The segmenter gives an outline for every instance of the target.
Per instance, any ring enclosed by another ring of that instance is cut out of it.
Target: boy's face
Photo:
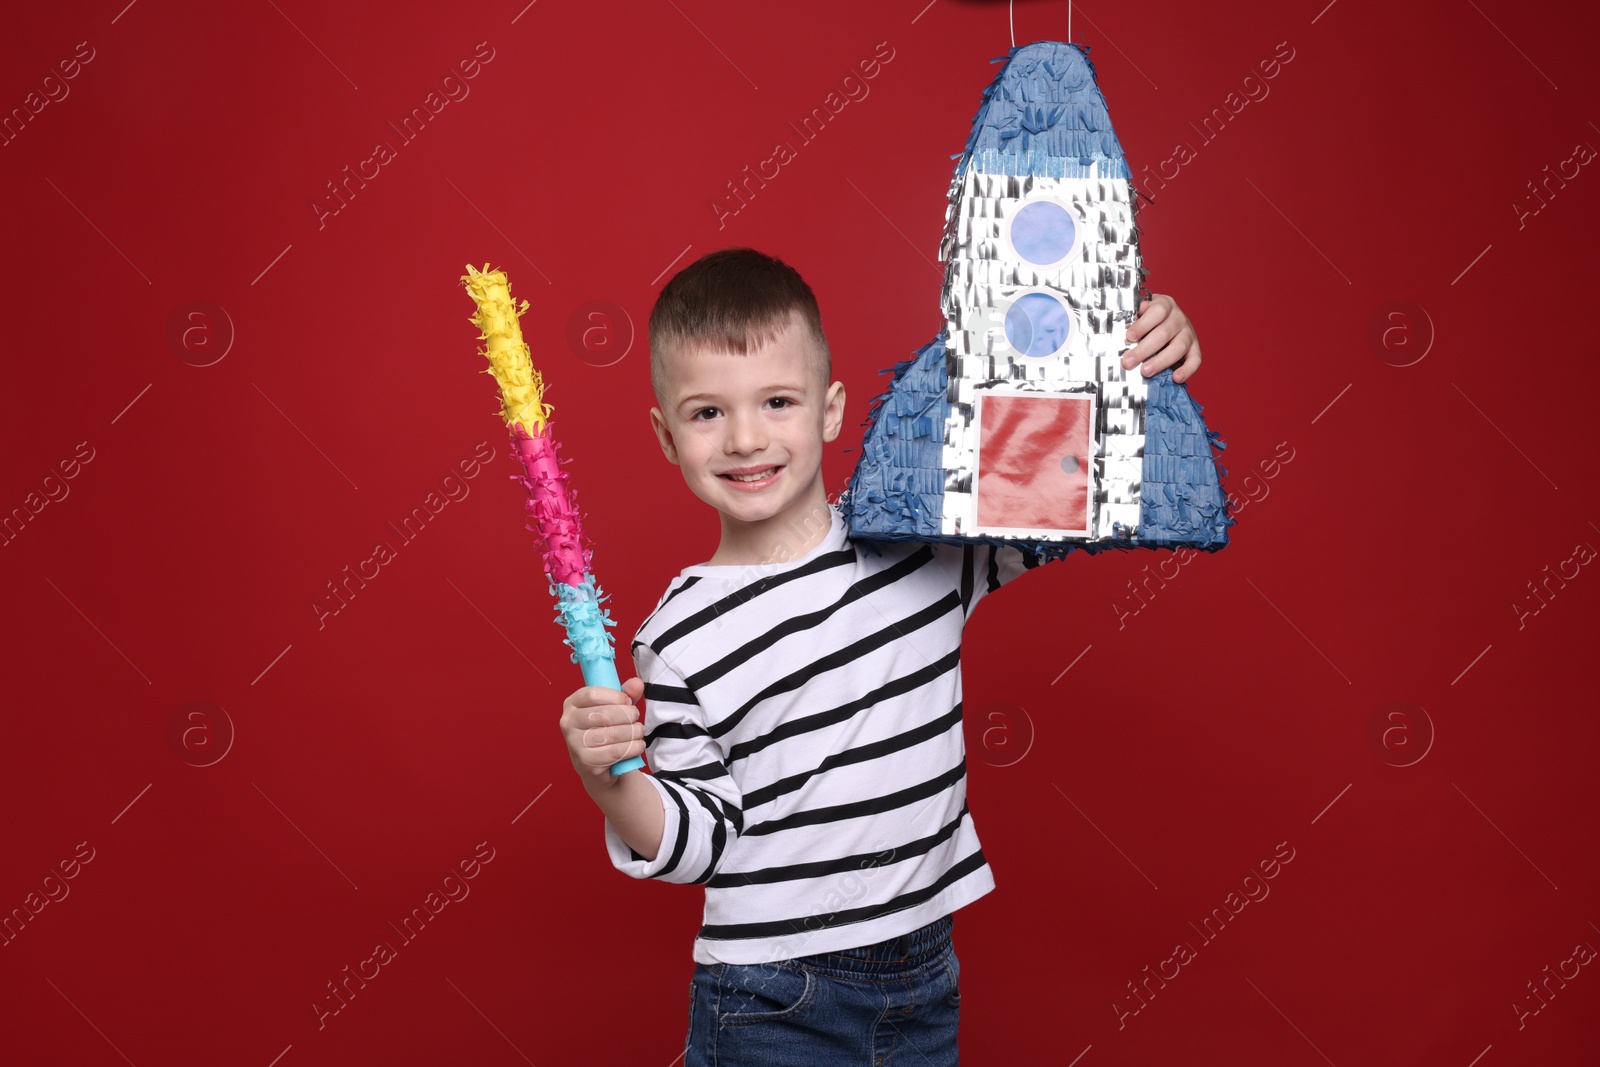
[[[821,472],[822,446],[839,434],[844,404],[844,384],[824,382],[813,354],[814,341],[803,323],[794,318],[770,344],[746,355],[697,348],[673,349],[667,361],[667,384],[661,407],[651,409],[651,422],[668,460],[680,466],[690,490],[722,514],[725,546],[732,526],[737,539],[740,525],[779,535],[790,520],[827,505]]]

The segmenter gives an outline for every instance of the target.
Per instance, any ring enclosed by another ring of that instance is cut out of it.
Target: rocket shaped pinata
[[[997,543],[1023,546],[1050,559],[1081,549],[1152,547],[1221,549],[1231,523],[1212,450],[1226,445],[1206,427],[1185,386],[1172,381],[1170,368],[1148,377],[1119,363],[1143,287],[1133,184],[1085,47],[1058,42],[1037,42],[1013,49],[983,98],[951,185],[941,257],[947,264],[941,298],[944,327],[934,339],[893,369],[891,388],[873,401],[859,462],[839,505],[853,536],[870,540]]]

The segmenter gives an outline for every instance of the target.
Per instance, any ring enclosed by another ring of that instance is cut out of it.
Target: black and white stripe
[[[697,962],[755,963],[865,945],[917,929],[986,893],[994,885],[968,810],[961,719],[960,645],[963,626],[983,597],[1040,561],[1012,547],[898,544],[856,548],[835,509],[825,540],[796,561],[765,566],[697,566],[684,569],[639,629],[631,647],[637,672],[645,682],[647,759],[666,814],[662,846],[653,860],[642,859],[606,823],[606,844],[614,865],[633,876],[706,885],[705,918],[693,950]]]

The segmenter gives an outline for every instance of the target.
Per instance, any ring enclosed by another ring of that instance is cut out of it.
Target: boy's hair
[[[795,318],[807,329],[813,340],[814,366],[825,390],[831,377],[831,359],[816,298],[798,271],[781,260],[744,246],[713,251],[684,268],[665,285],[657,298],[648,323],[652,387],[659,403],[665,401],[667,379],[665,355],[669,348],[702,347],[746,356],[770,342]]]

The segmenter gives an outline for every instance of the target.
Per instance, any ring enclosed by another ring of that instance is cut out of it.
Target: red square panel
[[[1034,530],[1087,534],[1090,518],[1090,478],[1093,402],[1091,395],[1054,395],[983,392],[978,394],[979,437],[977,463],[976,514],[978,528],[991,531]]]

